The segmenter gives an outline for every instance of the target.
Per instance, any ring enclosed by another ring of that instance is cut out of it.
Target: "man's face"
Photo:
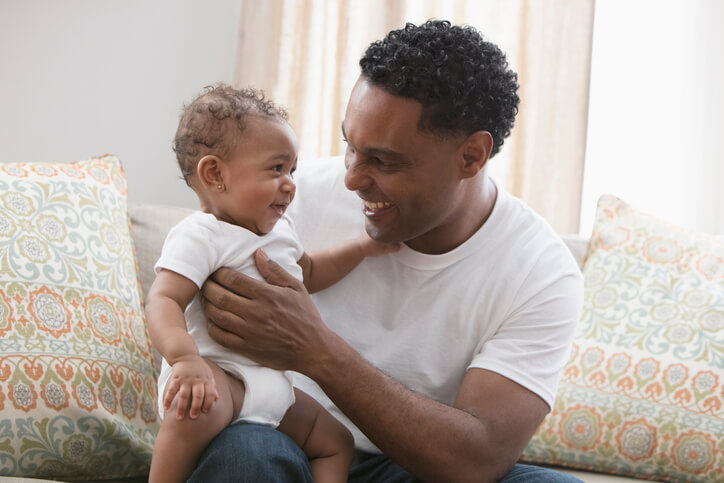
[[[448,250],[466,210],[459,198],[458,149],[465,137],[445,137],[418,130],[418,123],[423,106],[415,100],[392,95],[360,77],[352,91],[342,127],[347,146],[345,157],[346,172],[345,183],[348,189],[356,192],[363,202],[362,208],[366,219],[366,231],[374,239],[384,242],[404,242],[413,249],[425,253],[441,253]]]

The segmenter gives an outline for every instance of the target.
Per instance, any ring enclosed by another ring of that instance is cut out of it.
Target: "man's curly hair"
[[[440,134],[458,133],[471,134],[480,130],[489,131],[494,141],[491,157],[496,154],[513,127],[519,104],[517,74],[509,68],[505,55],[497,46],[484,40],[475,28],[468,26],[451,26],[449,21],[430,20],[419,26],[409,23],[402,29],[392,31],[382,40],[371,44],[360,61],[363,75],[368,81],[394,95],[415,99],[424,106],[419,124],[421,129]]]
[[[223,83],[206,87],[191,103],[183,107],[173,146],[183,178],[190,186],[190,177],[195,173],[197,164],[202,157],[212,154],[223,158],[230,155],[236,148],[239,134],[244,131],[246,122],[249,116],[253,115],[282,120],[288,120],[287,111],[267,99],[262,91],[251,88],[236,89]]]

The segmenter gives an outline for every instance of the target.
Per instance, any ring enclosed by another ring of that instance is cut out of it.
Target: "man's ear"
[[[462,160],[461,172],[464,177],[473,177],[484,168],[490,156],[493,146],[493,137],[488,131],[477,131],[467,137],[460,148],[460,153]]]
[[[220,158],[214,155],[206,155],[200,159],[197,165],[197,176],[199,180],[204,187],[216,190],[222,190],[225,188],[223,174],[222,162]]]

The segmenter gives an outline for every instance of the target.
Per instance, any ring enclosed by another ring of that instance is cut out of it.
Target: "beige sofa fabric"
[[[161,249],[167,233],[176,223],[189,214],[194,210],[174,206],[154,204],[138,204],[130,203],[128,210],[132,225],[132,233],[139,269],[144,301],[155,276],[153,268],[160,255]]]

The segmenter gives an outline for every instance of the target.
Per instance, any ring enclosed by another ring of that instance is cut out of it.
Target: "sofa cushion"
[[[170,229],[182,219],[194,211],[192,209],[160,204],[151,204],[129,203],[129,214],[132,225],[132,234],[139,266],[139,273],[144,301],[155,277],[154,266],[160,256],[161,250],[167,234]]]
[[[119,159],[108,155],[67,164],[0,164],[0,411],[0,475],[85,479],[120,478],[147,474],[158,422],[155,410],[156,386],[152,356],[142,309],[141,293],[128,220],[126,182]]]
[[[599,200],[594,228],[584,264],[585,292],[583,315],[578,327],[571,358],[566,368],[554,407],[524,452],[524,460],[666,481],[724,481],[724,286],[724,240],[713,236],[689,232],[641,212],[613,196],[604,196]]]
[[[584,238],[583,236],[570,234],[562,235],[560,236],[574,257],[579,267],[583,267],[583,262],[587,250],[588,242],[588,238]]]

